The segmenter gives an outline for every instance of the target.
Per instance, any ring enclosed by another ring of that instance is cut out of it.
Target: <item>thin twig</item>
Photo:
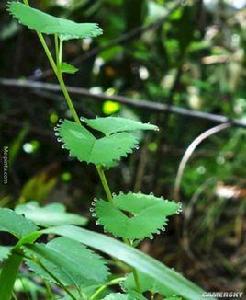
[[[96,94],[92,93],[87,89],[78,87],[71,87],[71,86],[66,89],[72,94],[82,95],[96,100],[103,101],[107,99],[120,102],[120,103],[141,109],[146,109],[162,113],[167,111],[173,113],[185,116],[187,117],[201,119],[217,123],[229,123],[233,125],[246,128],[246,121],[240,120],[231,119],[225,116],[221,115],[204,112],[196,110],[192,110],[162,103],[141,99],[137,100],[122,96],[109,96],[103,93]],[[13,87],[35,89],[50,90],[48,91],[60,92],[60,86],[56,84],[44,83],[45,82],[26,80],[18,79],[14,79],[0,78],[0,85]]]
[[[174,199],[179,202],[179,199],[180,187],[183,176],[185,169],[187,163],[190,158],[198,145],[200,144],[206,139],[210,136],[230,127],[231,127],[231,123],[224,123],[211,128],[197,136],[194,141],[190,144],[186,150],[184,155],[182,158],[178,168],[177,174],[175,179],[174,190]]]

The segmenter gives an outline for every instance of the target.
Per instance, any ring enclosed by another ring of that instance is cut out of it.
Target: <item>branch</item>
[[[68,87],[68,91],[72,94],[82,95],[93,99],[101,101],[105,101],[105,99],[109,99],[133,107],[141,109],[145,109],[161,113],[166,111],[187,117],[201,119],[217,123],[229,123],[232,125],[246,128],[246,121],[240,120],[234,120],[222,115],[214,114],[195,110],[191,110],[184,108],[179,107],[151,101],[143,99],[139,100],[133,99],[127,97],[119,96],[109,96],[105,94],[101,93],[97,94],[91,93],[88,89],[77,87]],[[0,78],[0,85],[12,87],[24,88],[33,89],[39,89],[56,92],[60,91],[59,85],[55,84],[51,84],[38,81],[25,80],[19,79],[14,79]]]
[[[191,157],[197,146],[210,136],[228,128],[231,127],[231,123],[224,123],[213,127],[202,133],[198,136],[195,139],[188,147],[185,152],[184,156],[183,156],[178,168],[177,174],[175,179],[174,190],[174,200],[179,201],[180,186],[182,180],[186,165],[190,157]]]

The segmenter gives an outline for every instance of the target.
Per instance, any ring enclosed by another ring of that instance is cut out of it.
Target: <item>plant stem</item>
[[[56,62],[57,68],[59,68],[59,45],[58,36],[56,33],[54,36],[55,48]]]
[[[140,282],[139,275],[136,269],[134,268],[132,268],[133,275],[136,286],[137,291],[140,293],[141,293],[141,287]]]
[[[106,283],[97,289],[95,293],[88,299],[90,300],[95,300],[99,294],[101,294],[108,286],[117,284],[125,280],[125,277],[120,277],[115,279],[114,279],[107,283]]]
[[[56,64],[54,61],[51,53],[41,33],[37,33],[39,37],[41,43],[48,58],[52,68],[57,78],[61,88],[62,92],[67,103],[69,109],[75,122],[80,125],[81,125],[81,123],[73,104],[73,102],[69,94],[63,79],[61,68],[60,69],[62,62],[62,41],[60,41],[60,46],[58,42],[58,37],[59,36],[55,35],[55,46],[56,60]],[[107,196],[108,201],[112,203],[113,201],[112,194],[109,187],[105,173],[102,166],[96,166],[97,171],[102,184]],[[139,277],[137,272],[134,268],[132,269],[137,290],[140,291],[140,284]],[[131,244],[129,240],[124,239],[124,242],[131,246]],[[24,0],[24,3],[28,5],[28,0]]]
[[[59,82],[61,89],[70,111],[75,122],[80,125],[81,123],[79,118],[76,112],[74,107],[73,102],[68,92],[63,79],[62,73],[59,71],[57,74],[57,78]]]
[[[134,268],[132,268],[133,275],[137,291],[140,293],[141,293],[141,288],[139,275],[136,269]],[[130,240],[125,238],[124,240],[123,238],[124,243],[125,243],[131,247],[133,247],[133,246]]]
[[[61,88],[63,94],[68,106],[73,118],[74,119],[76,123],[81,124],[80,121],[80,120],[76,112],[74,107],[73,102],[68,92],[63,79],[62,73],[60,69],[60,61],[59,61],[57,66],[52,57],[52,55],[42,35],[43,34],[38,33],[39,38],[41,43],[48,58],[52,68],[57,78]],[[61,49],[58,50],[58,40],[57,42],[56,50],[57,54],[57,61],[59,60],[60,52],[63,50]]]
[[[48,47],[42,34],[38,32],[37,33],[37,34],[39,38],[41,44],[44,50],[49,61],[53,71],[54,71],[54,72],[57,77],[57,67],[55,62],[52,57],[52,55]]]
[[[112,202],[112,195],[108,185],[106,176],[104,171],[102,167],[100,166],[96,166],[97,171],[100,178],[102,184],[107,196],[108,201],[111,202]]]
[[[47,297],[49,300],[53,300],[54,299],[50,285],[46,280],[44,280],[44,284],[46,288],[47,296]]]

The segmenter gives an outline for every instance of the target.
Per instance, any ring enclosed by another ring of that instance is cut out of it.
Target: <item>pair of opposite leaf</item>
[[[88,130],[82,125],[66,120],[59,125],[56,129],[56,133],[59,137],[58,139],[63,143],[63,147],[69,150],[71,156],[74,156],[81,161],[109,167],[114,162],[119,160],[121,156],[125,156],[132,151],[132,148],[137,147],[139,142],[139,137],[132,133],[138,130],[157,130],[158,128],[152,124],[138,122],[122,118],[108,117],[107,118],[83,119],[87,126],[103,134],[103,137],[97,138]],[[114,195],[111,203],[100,199],[94,203],[95,207],[91,209],[97,218],[97,223],[103,225],[105,230],[117,237],[126,238],[131,240],[138,239],[142,239],[146,237],[152,237],[152,234],[157,233],[164,229],[167,222],[167,216],[180,212],[180,204],[155,197],[152,195],[147,195],[140,193],[131,193]]]
[[[75,156],[78,160],[106,167],[110,167],[123,156],[127,156],[127,154],[131,153],[134,148],[138,147],[139,141],[139,137],[134,133],[139,130],[158,130],[158,127],[151,124],[138,122],[122,118],[108,117],[107,118],[83,119],[82,120],[87,126],[101,134],[101,137],[97,138],[93,133],[80,124],[66,120],[64,121],[55,128],[58,139],[63,143],[63,147],[69,150],[71,156]]]

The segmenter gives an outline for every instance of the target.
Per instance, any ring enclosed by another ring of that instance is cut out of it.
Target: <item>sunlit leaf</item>
[[[105,134],[105,135],[109,135],[114,133],[125,132],[129,132],[141,130],[158,130],[158,127],[154,125],[147,123],[143,123],[124,118],[116,117],[105,117],[107,118],[86,119],[84,118],[83,120],[86,124],[92,128]]]
[[[8,232],[17,237],[17,238],[21,238],[33,232],[38,230],[38,227],[32,222],[24,217],[24,216],[16,214],[15,212],[9,209],[5,208],[0,208],[0,231],[3,231]]]
[[[66,63],[62,63],[61,68],[62,73],[71,74],[75,74],[79,69],[74,66],[71,64]]]
[[[47,205],[43,207],[40,207],[38,202],[28,202],[30,203],[22,204],[18,205],[15,209],[16,213],[25,215],[26,218],[34,222],[35,224],[43,226],[47,226],[64,225],[68,224],[75,225],[85,225],[87,220],[83,217],[79,215],[67,213],[63,204],[59,203],[52,203]]]
[[[96,216],[99,224],[103,225],[105,230],[113,234],[114,236],[131,239],[142,239],[146,237],[150,237],[155,233],[159,233],[161,230],[165,230],[163,226],[167,224],[167,216],[178,213],[180,210],[180,204],[175,202],[165,200],[162,198],[158,198],[152,195],[147,195],[140,193],[134,193],[130,192],[126,194],[121,193],[114,196],[112,202],[101,200],[97,200],[95,208]]]
[[[36,9],[18,2],[12,1],[14,2],[8,2],[8,9],[11,15],[12,15],[22,24],[26,26],[30,29],[36,30],[38,32],[49,34],[58,34],[63,40],[78,39],[95,37],[102,34],[102,29],[99,28],[97,24],[93,23],[77,23],[70,20],[55,17]]]
[[[114,162],[118,160],[123,156],[127,156],[127,154],[132,152],[132,149],[138,145],[138,141],[136,137],[131,134],[126,132],[113,134],[109,136],[105,136],[97,139],[96,137],[81,125],[75,123],[70,121],[65,120],[61,125],[58,132],[63,143],[65,148],[69,150],[71,156],[75,156],[78,160],[93,164],[98,165],[110,166]]]

